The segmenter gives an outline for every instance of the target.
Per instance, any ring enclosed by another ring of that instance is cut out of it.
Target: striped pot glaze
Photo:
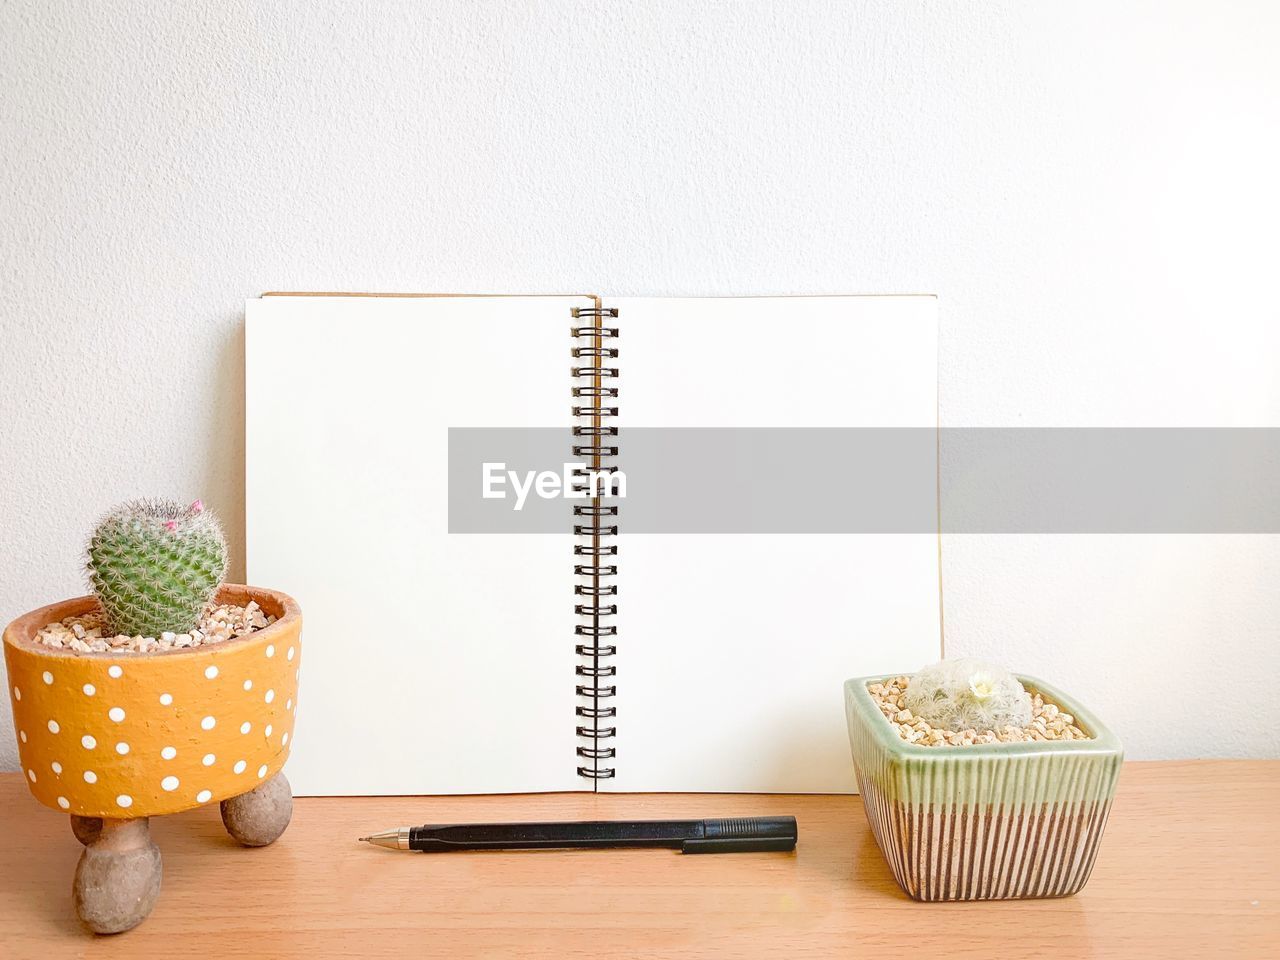
[[[898,884],[912,898],[923,901],[985,900],[1067,896],[1078,892],[1088,880],[1114,795],[1123,755],[1119,741],[1085,706],[1035,678],[1018,676],[1023,685],[1074,716],[1077,723],[1093,740],[1001,743],[960,747],[928,747],[904,742],[877,707],[866,686],[901,674],[850,679],[845,685],[847,720],[857,780],[868,822]]]

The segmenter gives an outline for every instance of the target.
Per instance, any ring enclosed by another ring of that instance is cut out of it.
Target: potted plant
[[[148,831],[148,818],[218,802],[228,831],[246,846],[266,845],[281,835],[291,817],[291,791],[282,772],[293,733],[301,652],[299,607],[289,596],[267,589],[222,583],[227,564],[225,540],[216,519],[197,502],[188,507],[169,501],[141,501],[117,508],[98,525],[89,544],[87,570],[94,594],[38,608],[9,624],[2,637],[21,769],[36,800],[70,816],[75,835],[86,845],[76,870],[73,892],[78,916],[96,933],[129,930],[151,911],[160,890],[161,856]]]
[[[1123,757],[1121,744],[1102,722],[1077,701],[1043,682],[970,660],[955,660],[932,665],[911,676],[861,677],[845,683],[846,710],[855,770],[865,812],[878,845],[900,887],[912,898],[924,901],[977,900],[1067,896],[1078,892],[1088,880],[1111,805]]]

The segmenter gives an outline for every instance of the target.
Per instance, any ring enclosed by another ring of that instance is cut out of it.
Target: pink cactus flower
[[[189,509],[192,514],[200,514],[203,510],[203,504],[201,499],[197,499],[190,505]]]
[[[169,531],[175,531],[177,526],[176,521],[172,520],[167,520],[164,524],[165,528]]]

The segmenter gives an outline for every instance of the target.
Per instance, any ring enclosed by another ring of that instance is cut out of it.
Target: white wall
[[[242,570],[242,301],[264,289],[519,291],[679,294],[936,292],[943,308],[941,391],[945,425],[1280,425],[1276,324],[1280,69],[1280,5],[1268,2],[688,3],[318,3],[311,0],[194,0],[181,4],[12,0],[0,6],[0,323],[0,620],[80,590],[80,543],[100,510],[136,494],[202,495],[227,521]],[[948,537],[944,549],[949,652],[990,655],[1078,692],[1116,726],[1134,757],[1278,755],[1267,717],[1280,708],[1280,543],[1276,537],[988,537]],[[8,712],[0,720],[0,768],[15,766]]]

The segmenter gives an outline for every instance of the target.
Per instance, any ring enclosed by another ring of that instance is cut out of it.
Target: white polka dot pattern
[[[301,653],[297,615],[278,622],[262,637],[252,636],[219,645],[217,649],[175,651],[165,655],[119,658],[118,654],[52,657],[23,645],[4,644],[21,769],[35,798],[55,809],[82,816],[153,816],[225,799],[252,788],[284,766],[293,731]],[[83,612],[56,605],[57,619]]]

